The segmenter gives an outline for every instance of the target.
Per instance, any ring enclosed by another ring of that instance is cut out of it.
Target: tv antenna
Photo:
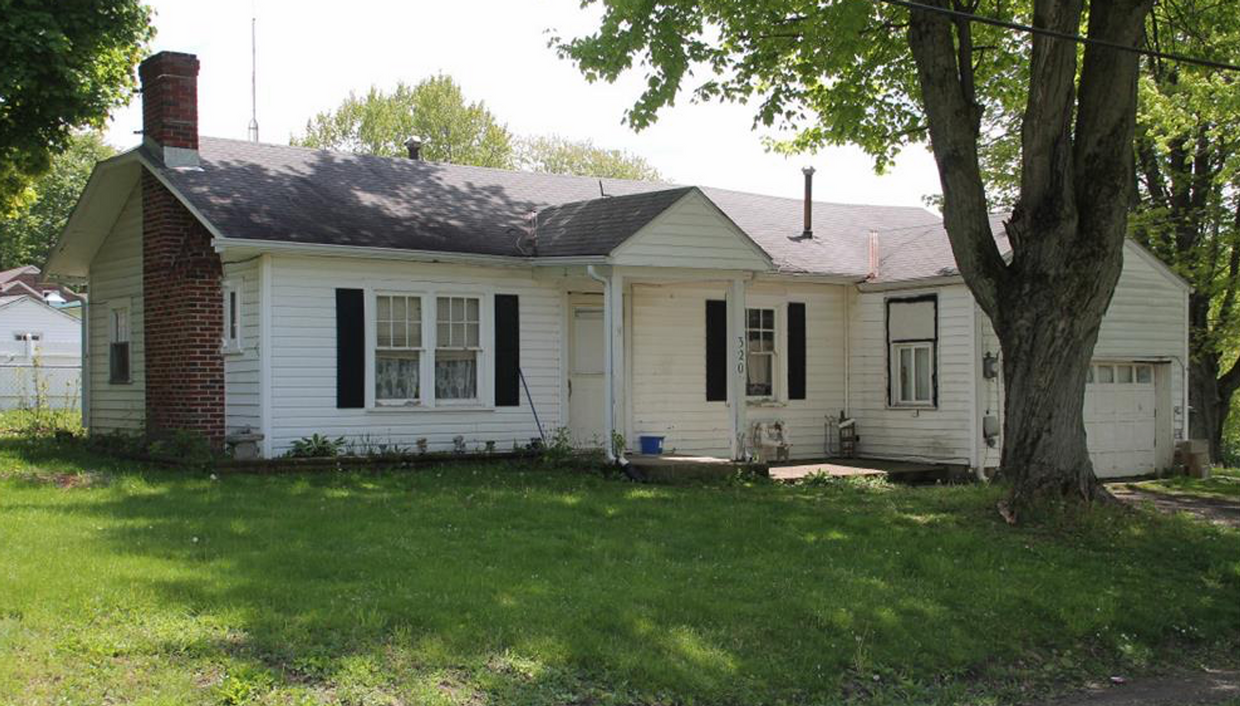
[[[257,118],[256,77],[256,3],[252,3],[251,32],[251,57],[252,61],[251,82],[251,94],[252,112],[251,119],[248,126],[248,138],[251,143],[259,143],[259,128]]]

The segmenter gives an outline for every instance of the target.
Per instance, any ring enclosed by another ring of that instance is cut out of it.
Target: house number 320
[[[746,358],[745,343],[745,338],[742,336],[738,336],[737,362],[736,373],[745,373]]]

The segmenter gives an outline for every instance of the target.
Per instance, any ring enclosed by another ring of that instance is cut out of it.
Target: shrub
[[[343,436],[332,439],[316,433],[308,437],[304,437],[295,441],[286,455],[293,458],[326,458],[339,456],[347,444]]]

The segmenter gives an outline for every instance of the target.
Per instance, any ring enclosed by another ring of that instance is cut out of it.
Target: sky
[[[250,115],[250,19],[257,16],[258,118],[262,142],[287,144],[313,114],[336,107],[351,91],[362,93],[372,85],[389,89],[401,80],[411,83],[441,71],[457,79],[469,100],[481,100],[514,134],[557,134],[574,139],[592,139],[597,146],[627,150],[644,157],[673,182],[800,198],[803,188],[802,166],[815,166],[815,200],[835,202],[922,206],[924,196],[940,192],[933,157],[923,147],[908,148],[882,177],[874,173],[871,160],[858,148],[844,147],[788,157],[767,152],[760,141],[764,132],[752,130],[752,109],[743,105],[693,104],[685,94],[653,126],[637,133],[621,122],[624,112],[639,95],[644,77],[633,72],[613,84],[587,82],[569,61],[560,59],[547,45],[550,29],[565,37],[584,35],[596,27],[598,8],[581,9],[578,0],[350,0],[346,3],[317,0],[148,0],[155,10],[156,37],[151,49],[197,53],[201,64],[199,80],[200,134],[245,139]],[[140,98],[114,115],[107,140],[121,149],[137,144],[141,125]]]

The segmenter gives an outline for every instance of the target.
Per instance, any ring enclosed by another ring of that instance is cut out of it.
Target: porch
[[[834,458],[810,461],[786,461],[768,464],[740,461],[708,456],[628,454],[625,459],[639,475],[656,482],[673,482],[718,479],[746,470],[765,475],[776,481],[793,484],[811,476],[823,476],[833,478],[873,478],[916,481],[929,477],[936,478],[947,473],[950,469],[941,465],[874,459],[852,458]]]

